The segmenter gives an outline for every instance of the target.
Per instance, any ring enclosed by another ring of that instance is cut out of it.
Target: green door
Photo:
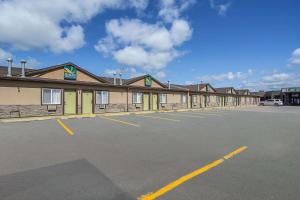
[[[93,112],[93,93],[91,92],[85,91],[83,92],[82,93],[82,114],[92,114]]]
[[[64,114],[67,115],[76,114],[76,92],[74,91],[65,91],[64,94]]]
[[[153,94],[152,97],[152,109],[153,111],[157,111],[158,109],[158,95],[157,94]]]
[[[149,111],[149,94],[143,94],[143,110],[145,111]]]

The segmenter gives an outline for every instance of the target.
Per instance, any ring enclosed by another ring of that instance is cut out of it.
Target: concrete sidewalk
[[[0,122],[5,123],[21,122],[40,121],[55,119],[76,119],[87,118],[91,118],[99,116],[104,116],[108,117],[115,116],[122,116],[134,114],[136,115],[140,115],[156,113],[180,112],[184,112],[191,111],[191,112],[196,111],[203,111],[224,110],[228,110],[242,108],[252,107],[257,106],[255,105],[253,106],[249,106],[229,107],[210,107],[195,109],[187,109],[173,110],[151,111],[131,112],[121,112],[113,113],[93,114],[72,115],[48,116],[40,116],[32,117],[16,118],[0,119]]]

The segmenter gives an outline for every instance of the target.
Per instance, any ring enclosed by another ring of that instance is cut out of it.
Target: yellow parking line
[[[182,116],[194,118],[206,118],[202,116],[188,115],[183,114],[179,113],[181,114],[177,113],[179,114],[169,113],[161,113],[165,115],[178,116]]]
[[[101,118],[116,122],[118,122],[122,124],[128,125],[136,127],[140,127],[140,125],[128,122],[124,121],[111,118],[107,117],[101,116]]]
[[[180,122],[180,120],[173,119],[161,117],[152,116],[138,115],[139,116],[145,117],[148,118],[158,119],[172,121],[176,122]]]
[[[155,192],[144,195],[138,198],[138,200],[152,200],[156,199],[161,196],[174,189],[180,185],[201,174],[219,165],[225,161],[224,159],[229,159],[224,157],[228,157],[230,154],[230,158],[231,157],[243,151],[248,148],[245,146],[242,147],[228,154],[222,158],[215,161],[209,164],[190,173],[174,181],[163,187]]]
[[[56,119],[56,120],[61,127],[70,135],[74,135],[74,132],[66,125],[59,119]]]
[[[241,147],[234,151],[228,154],[223,157],[224,159],[228,159],[234,156],[234,155],[238,154],[243,151],[247,149],[247,146],[242,146],[244,147]]]
[[[210,113],[200,112],[194,112],[189,114],[193,114],[198,116],[201,115],[206,116],[204,115],[211,116],[222,116],[222,115],[214,113]]]

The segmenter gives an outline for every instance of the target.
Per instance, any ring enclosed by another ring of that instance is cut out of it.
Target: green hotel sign
[[[66,65],[65,67],[64,65],[64,79],[67,80],[76,80],[77,76],[77,70],[75,66],[70,65]]]
[[[151,87],[152,85],[152,77],[149,75],[145,77],[145,87]]]

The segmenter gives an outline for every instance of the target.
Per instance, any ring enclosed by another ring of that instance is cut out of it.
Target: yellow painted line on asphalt
[[[66,125],[59,119],[56,119],[56,120],[61,127],[70,135],[74,135],[74,132]]]
[[[199,116],[199,115],[206,116],[204,115],[211,116],[222,116],[222,115],[215,113],[200,112],[199,112],[191,112],[193,113],[189,113],[191,114]]]
[[[180,120],[168,118],[162,117],[151,116],[141,115],[137,115],[140,116],[148,118],[158,119],[172,121],[176,122],[180,122]]]
[[[215,161],[209,164],[190,173],[184,176],[183,176],[176,180],[163,187],[155,192],[144,195],[138,198],[138,200],[154,200],[160,197],[174,189],[179,186],[195,177],[200,175],[213,168],[219,165],[225,161],[225,160],[247,149],[247,148],[248,147],[244,146],[228,154],[222,158]],[[228,158],[224,158],[227,157],[229,157]]]
[[[115,119],[108,117],[101,116],[101,118],[116,122],[123,124],[132,126],[136,127],[140,127],[140,125],[125,121]]]
[[[181,116],[195,118],[206,118],[202,116],[188,115],[183,114],[179,113],[174,114],[176,113],[161,113],[165,115],[176,116]]]
[[[240,153],[248,148],[247,146],[242,146],[244,147],[241,147],[234,151],[228,154],[223,157],[224,159],[228,159],[234,156],[235,155]]]

